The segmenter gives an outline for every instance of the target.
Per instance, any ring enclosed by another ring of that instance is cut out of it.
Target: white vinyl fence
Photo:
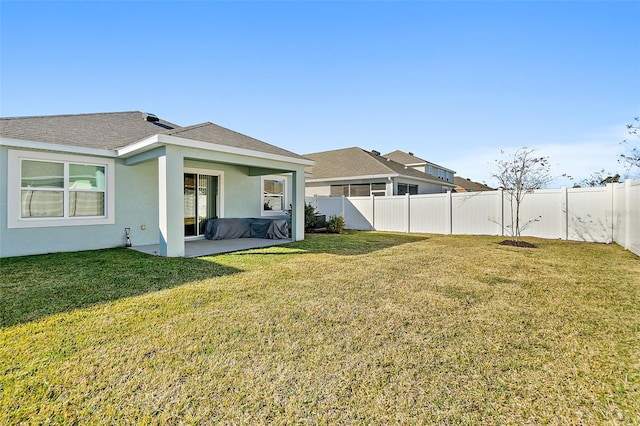
[[[336,197],[320,196],[306,197],[306,201],[328,218],[333,215],[343,215],[348,229],[447,234],[492,235],[510,235],[512,228],[512,211],[508,194],[499,190],[483,192],[434,194],[379,197]],[[640,180],[628,180],[621,184],[609,184],[605,187],[538,190],[528,194],[523,199],[520,216],[522,235],[553,239],[609,243],[615,242],[640,256]]]

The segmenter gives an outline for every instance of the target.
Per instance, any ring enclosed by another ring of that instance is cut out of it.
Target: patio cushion
[[[223,219],[212,219],[207,221],[204,234],[205,238],[213,240],[243,238],[250,238],[250,219],[244,218],[225,218]]]
[[[260,218],[251,220],[251,238],[280,239],[288,238],[288,225],[286,220],[282,219],[275,219]]]
[[[289,238],[288,222],[283,219],[272,219],[269,227],[266,234],[265,238],[270,239],[284,239]]]

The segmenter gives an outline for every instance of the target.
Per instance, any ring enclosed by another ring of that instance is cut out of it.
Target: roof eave
[[[117,153],[113,150],[92,148],[73,145],[59,144],[49,142],[45,142],[28,140],[12,138],[0,137],[0,146],[15,147],[15,148],[41,150],[50,151],[70,153],[113,158],[117,157]]]
[[[395,173],[389,174],[368,175],[352,176],[347,176],[324,178],[317,178],[305,179],[309,183],[334,182],[340,181],[353,180],[380,179],[397,178],[404,178],[412,180],[416,180],[432,184],[454,187],[457,186],[450,182],[434,179],[425,178]]]
[[[307,182],[311,183],[328,182],[342,181],[349,180],[354,180],[377,179],[385,179],[389,178],[398,177],[398,174],[379,174],[375,175],[371,175],[349,176],[344,176],[324,178],[317,178],[307,179]]]
[[[291,163],[306,166],[311,166],[315,165],[315,161],[307,159],[286,156],[224,145],[184,138],[170,135],[158,134],[118,149],[116,149],[118,157],[126,158],[155,148],[164,145],[172,145],[187,148],[200,149],[230,154],[234,154],[251,157]]]

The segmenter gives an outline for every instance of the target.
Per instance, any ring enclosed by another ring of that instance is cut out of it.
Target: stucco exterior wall
[[[332,185],[360,184],[381,183],[385,183],[387,194],[392,196],[393,186],[393,181],[391,181],[386,177],[382,177],[367,179],[355,179],[333,180],[327,183],[323,182],[305,182],[305,196],[313,196],[315,195],[330,196],[330,189]]]
[[[325,184],[313,183],[306,183],[305,188],[305,195],[309,197],[316,195],[325,196],[330,196],[330,185]]]
[[[59,252],[79,251],[124,246],[126,241],[125,228],[130,228],[132,245],[158,244],[160,224],[159,212],[160,196],[159,162],[156,157],[139,162],[128,162],[124,159],[115,159],[115,224],[19,228],[8,228],[7,211],[7,179],[8,147],[0,145],[0,257],[6,257]],[[184,158],[183,167],[219,171],[225,174],[219,191],[223,199],[221,217],[260,217],[262,213],[262,183],[260,174],[256,174],[258,169],[263,173],[294,169],[298,174],[298,184],[303,184],[304,166],[279,161],[192,149],[171,148],[172,154]],[[299,221],[295,225],[295,239],[304,239],[304,191],[299,187],[298,205],[294,209]],[[286,187],[287,191],[286,206],[295,201],[294,177],[288,172]],[[175,190],[169,203],[181,209],[185,199]],[[184,229],[182,219],[173,229]],[[181,174],[173,173],[172,178]]]
[[[133,166],[125,166],[121,160],[115,162],[115,223],[106,225],[61,226],[55,227],[7,228],[7,147],[0,147],[0,228],[0,257],[5,257],[60,252],[89,250],[123,246],[126,241],[124,227],[130,227],[134,244],[146,244],[157,243],[157,232],[149,231],[158,228],[157,204],[157,169],[151,162]],[[141,230],[142,223],[146,225],[146,231]]]
[[[157,160],[145,162],[132,166],[125,166],[121,160],[116,163],[116,221],[124,236],[124,228],[128,226],[131,230],[131,240],[133,245],[158,244],[158,171]],[[124,245],[125,240],[119,240],[118,244]]]

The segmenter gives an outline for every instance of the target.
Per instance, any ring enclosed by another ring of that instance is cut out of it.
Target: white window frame
[[[398,195],[406,195],[406,194],[413,195],[418,195],[419,191],[419,185],[417,184],[413,184],[409,183],[399,182],[397,185],[397,191]],[[404,194],[400,194],[400,186],[402,185],[406,186],[406,190],[405,194]],[[416,194],[411,194],[410,188],[415,187]]]
[[[386,183],[382,182],[373,182],[371,183],[370,184],[370,194],[376,196],[386,196],[387,194],[387,187]],[[373,189],[373,184],[381,184],[385,186],[385,190],[379,189]]]
[[[29,228],[67,226],[81,226],[92,225],[115,224],[115,163],[113,159],[33,151],[8,150],[7,183],[7,228]],[[70,217],[68,209],[70,188],[68,181],[65,176],[64,189],[64,208],[63,217],[37,217],[21,218],[21,166],[23,160],[28,160],[63,163],[65,164],[65,170],[68,170],[69,164],[91,165],[105,167],[105,216],[97,216]]]
[[[288,208],[288,177],[283,175],[267,175],[261,176],[260,189],[260,208],[262,216],[280,216],[287,213]],[[283,182],[283,210],[265,210],[264,207],[265,202],[264,191],[264,184],[265,180],[275,180]]]

